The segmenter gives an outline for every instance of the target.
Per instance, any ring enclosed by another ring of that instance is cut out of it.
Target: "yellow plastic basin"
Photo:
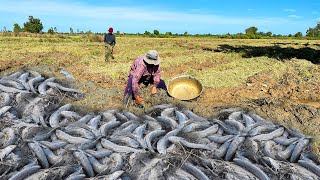
[[[168,86],[168,92],[171,96],[180,100],[191,100],[197,98],[202,93],[203,89],[203,87],[201,83],[195,78],[191,76],[178,76],[180,77],[176,77],[169,81]]]

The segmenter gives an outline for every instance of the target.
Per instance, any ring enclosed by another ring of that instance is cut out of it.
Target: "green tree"
[[[24,28],[27,32],[36,33],[40,33],[42,31],[43,27],[42,22],[41,23],[40,19],[34,18],[33,16],[29,16],[29,21],[24,23]]]
[[[298,32],[293,36],[299,38],[301,39],[303,37],[302,32]]]
[[[70,34],[74,34],[74,31],[72,27],[70,27]]]
[[[318,22],[316,26],[313,28],[309,28],[306,33],[306,36],[309,37],[320,37],[320,22]]]
[[[154,30],[153,33],[155,35],[159,35],[161,33],[157,30]]]
[[[20,28],[19,24],[15,23],[14,26],[14,32],[17,33],[22,31],[21,26]]]
[[[84,33],[86,34],[92,34],[94,33],[90,30],[89,30]]]
[[[272,35],[272,31],[271,33],[270,31],[266,33],[266,36],[271,37]]]
[[[56,27],[54,27],[54,32],[57,33],[58,32]]]
[[[166,37],[172,36],[172,32],[167,32],[165,33]]]
[[[188,32],[184,32],[184,34],[182,35],[187,36],[188,34]]]
[[[253,35],[257,33],[258,29],[258,28],[253,26],[251,27],[250,27],[245,30],[246,34],[251,35]]]
[[[55,32],[53,28],[52,27],[48,29],[48,33],[50,34],[54,34]]]
[[[145,30],[144,35],[150,36],[152,34],[148,31],[146,31]]]
[[[317,31],[313,28],[309,28],[306,33],[306,36],[309,37],[317,37],[318,35]]]

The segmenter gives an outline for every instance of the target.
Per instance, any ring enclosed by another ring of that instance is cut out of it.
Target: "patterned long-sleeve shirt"
[[[138,91],[139,87],[139,80],[142,78],[146,80],[151,80],[149,79],[153,77],[153,85],[157,87],[160,81],[160,66],[158,65],[146,65],[146,64],[143,59],[143,57],[140,57],[136,59],[130,67],[130,73],[132,76],[132,88],[134,97],[138,96],[139,95]]]

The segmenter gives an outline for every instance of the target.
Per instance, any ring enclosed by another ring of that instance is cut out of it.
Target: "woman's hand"
[[[151,94],[154,95],[157,93],[157,88],[154,86],[152,86],[151,90]]]

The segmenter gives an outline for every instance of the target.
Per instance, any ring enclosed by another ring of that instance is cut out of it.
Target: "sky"
[[[146,31],[152,32],[156,29],[163,33],[167,32],[178,33],[188,32],[190,34],[209,34],[244,33],[246,28],[253,26],[257,27],[258,31],[265,32],[270,31],[275,34],[294,34],[298,32],[305,34],[309,27],[314,27],[320,20],[320,0],[241,0],[196,0],[192,1],[182,0],[160,0],[156,1],[144,0],[90,0],[86,1],[82,0],[60,0],[56,1],[32,0],[0,0],[0,29],[13,30],[13,24],[18,23],[21,27],[27,21],[29,16],[40,19],[44,26],[43,31],[47,31],[50,27],[56,27],[59,32],[69,32],[71,26],[75,32],[78,31],[106,32],[109,27],[113,27],[114,31],[118,31],[128,33],[143,33]]]

